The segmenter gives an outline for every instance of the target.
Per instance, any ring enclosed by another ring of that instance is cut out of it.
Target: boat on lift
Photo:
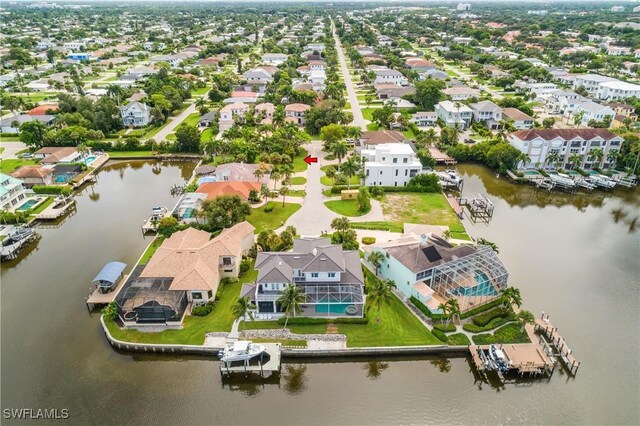
[[[253,358],[265,353],[266,349],[264,345],[259,344],[255,344],[250,341],[245,341],[241,340],[228,345],[220,351],[218,355],[221,361],[227,363],[238,361],[244,361],[246,362]]]
[[[489,345],[489,357],[492,362],[495,369],[496,370],[502,373],[508,372],[509,368],[509,364],[508,360],[504,354],[504,352],[495,345]]]

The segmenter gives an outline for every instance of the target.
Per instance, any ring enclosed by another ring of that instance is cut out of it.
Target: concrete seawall
[[[446,357],[463,357],[469,355],[469,348],[465,346],[454,346],[438,345],[436,346],[406,346],[384,347],[369,347],[338,349],[317,350],[301,349],[283,349],[281,355],[283,359],[324,358],[382,356],[388,357],[397,356],[436,355]],[[136,343],[121,341],[111,335],[102,317],[100,321],[107,340],[116,349],[135,352],[160,353],[184,355],[186,354],[215,356],[217,360],[218,351],[223,348],[198,345],[160,344]]]

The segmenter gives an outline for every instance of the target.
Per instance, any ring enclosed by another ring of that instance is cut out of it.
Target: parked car
[[[32,153],[24,153],[19,155],[19,158],[33,158],[34,156],[34,154]]]

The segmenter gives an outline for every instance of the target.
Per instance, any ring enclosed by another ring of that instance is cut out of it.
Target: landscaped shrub
[[[485,326],[489,323],[496,318],[502,318],[508,316],[510,312],[510,310],[500,307],[478,315],[473,318],[472,320],[474,324],[481,327]]]
[[[368,320],[366,316],[363,318],[336,318],[330,319],[320,318],[298,317],[293,317],[288,320],[287,325],[304,325],[323,324],[327,324],[331,323],[338,324],[342,323],[345,324],[368,324]],[[278,324],[284,325],[287,317],[282,317],[278,319]]]
[[[117,304],[113,301],[103,308],[101,312],[105,318],[112,320],[116,319],[118,315],[118,311]]]
[[[33,191],[38,194],[50,194],[63,195],[67,196],[72,194],[73,190],[69,187],[61,186],[52,186],[38,185],[34,185],[32,188]]]
[[[447,343],[452,346],[469,346],[471,343],[466,335],[462,333],[455,333],[457,334],[452,334],[448,336],[447,337]]]
[[[447,341],[447,337],[444,332],[441,331],[436,329],[433,329],[432,332],[433,335],[444,343],[448,342]]]
[[[333,154],[329,154],[325,155],[324,159],[328,161],[331,161],[336,159],[335,155]]]
[[[460,319],[465,319],[486,311],[491,309],[504,303],[503,297],[498,299],[465,312],[460,315]]]
[[[525,331],[523,334],[520,330],[521,325],[515,323],[505,325],[500,328],[493,334],[481,334],[473,337],[474,343],[478,345],[485,345],[497,343],[528,343],[531,341]]]
[[[416,298],[412,296],[411,295],[410,300],[422,313],[423,313],[433,321],[439,321],[446,320],[447,316],[440,314],[435,314],[430,311],[421,301]]]
[[[197,316],[205,316],[212,312],[214,305],[213,303],[208,303],[206,304],[201,306],[197,306],[192,308],[192,315]]]
[[[248,272],[251,267],[251,261],[248,259],[243,259],[240,265],[240,275],[244,275],[247,271]]]
[[[505,317],[501,317],[495,318],[488,323],[484,326],[479,326],[475,324],[471,323],[466,324],[462,327],[466,331],[476,333],[488,331],[496,328],[510,321],[516,321],[516,315],[512,313]]]
[[[456,327],[455,324],[450,323],[448,324],[434,324],[433,328],[443,332],[451,332],[456,331]]]
[[[265,213],[269,213],[273,211],[274,207],[274,205],[272,204],[267,204],[263,209],[263,210]]]
[[[342,190],[337,186],[333,185],[330,190],[331,194],[340,194]]]
[[[376,242],[376,238],[374,237],[363,237],[362,239],[362,243],[365,245],[370,245],[375,243]]]

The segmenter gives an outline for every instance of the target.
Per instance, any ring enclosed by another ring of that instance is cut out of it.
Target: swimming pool
[[[489,279],[485,272],[479,271],[475,271],[474,280],[476,281],[476,285],[471,287],[461,287],[452,291],[455,295],[464,296],[496,296],[499,294],[496,290],[491,283]]]
[[[90,156],[89,156],[84,159],[84,163],[87,165],[89,165],[96,160],[96,156],[92,155]]]
[[[23,211],[31,209],[34,206],[39,203],[40,200],[38,199],[32,199],[27,201],[18,208],[16,209],[19,211]]]
[[[187,219],[192,217],[195,216],[193,208],[186,208],[183,217],[185,219]]]
[[[347,307],[351,305],[347,303],[345,304],[321,304],[315,305],[315,312],[318,314],[328,314],[345,315],[345,311]]]

